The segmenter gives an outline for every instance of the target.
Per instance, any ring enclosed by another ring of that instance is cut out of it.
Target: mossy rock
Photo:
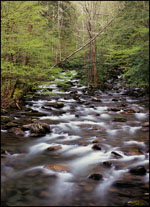
[[[8,111],[6,109],[2,108],[1,111],[1,115],[6,114]]]
[[[142,202],[138,200],[133,200],[135,201],[130,201],[127,203],[131,205],[129,206],[145,206],[145,203]]]
[[[5,125],[5,129],[9,129],[13,127],[17,127],[18,125],[19,124],[12,122],[10,122]]]
[[[33,117],[46,116],[48,115],[46,113],[38,112],[22,112],[24,113],[20,113],[23,115]]]
[[[5,123],[11,122],[11,118],[7,116],[1,116],[1,122],[2,124]]]
[[[23,95],[24,91],[23,89],[18,89],[18,87],[15,91],[14,95],[13,96],[14,99],[18,99],[19,98]]]
[[[126,122],[127,120],[127,118],[119,116],[117,118],[116,116],[113,120],[113,121],[118,122]]]

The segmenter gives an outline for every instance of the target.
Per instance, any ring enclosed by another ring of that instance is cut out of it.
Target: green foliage
[[[98,43],[98,47],[102,53],[103,62],[100,63],[105,66],[112,69],[117,67],[118,69],[125,68],[124,73],[122,76],[128,83],[129,85],[133,86],[148,87],[149,83],[149,41],[148,37],[149,31],[149,7],[148,2],[138,1],[131,2],[126,2],[126,6],[124,10],[116,20],[112,26],[108,28],[106,34],[102,35]]]
[[[1,37],[2,47],[2,57],[1,61],[2,69],[2,88],[5,96],[12,93],[14,85],[16,84],[12,84],[12,80],[18,80],[24,82],[24,88],[30,88],[37,84],[39,81],[48,80],[53,80],[63,71],[59,68],[50,69],[52,65],[54,65],[58,51],[58,30],[57,25],[58,13],[58,2],[36,1],[2,1],[2,12],[1,25],[2,33]],[[67,51],[64,53],[68,53],[69,49],[73,47],[74,42],[72,42],[73,32],[71,25],[72,18],[74,15],[74,10],[70,2],[62,2],[60,6],[62,10],[62,17],[63,21],[61,35],[61,39],[63,47],[61,48],[62,50],[67,47]],[[18,88],[14,93],[13,98],[20,97],[22,92]],[[54,12],[55,14],[55,19],[54,16]]]

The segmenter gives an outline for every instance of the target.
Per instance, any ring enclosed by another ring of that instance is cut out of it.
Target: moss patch
[[[144,206],[146,205],[142,202],[138,200],[134,200],[136,201],[129,201],[128,204],[130,204],[132,206]]]

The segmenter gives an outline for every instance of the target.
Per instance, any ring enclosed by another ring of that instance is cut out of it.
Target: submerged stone
[[[68,166],[64,164],[47,164],[49,165],[45,165],[44,168],[47,168],[57,172],[61,172],[64,171],[69,172],[70,170]]]
[[[119,117],[115,117],[112,121],[117,122],[126,122],[127,120],[127,118],[118,116]]]
[[[46,113],[38,112],[23,112],[20,114],[27,116],[35,117],[34,116],[36,117],[41,116],[47,116],[47,114]]]
[[[145,167],[143,166],[138,166],[136,167],[135,167],[131,169],[130,170],[129,172],[135,175],[145,175],[146,173],[147,172]]]
[[[145,203],[141,201],[137,200],[132,200],[134,201],[128,201],[127,206],[145,206]]]
[[[94,143],[99,143],[101,141],[99,139],[95,139],[91,142]]]
[[[96,174],[91,174],[89,177],[89,179],[98,180],[102,180],[103,176],[101,174],[95,173]]]
[[[108,109],[111,111],[120,111],[121,109],[121,107],[112,107]]]
[[[44,105],[47,106],[56,108],[60,108],[64,107],[64,103],[60,102],[49,102]]]
[[[108,161],[104,161],[103,164],[105,167],[110,168],[112,167],[112,163]]]
[[[110,153],[114,156],[112,157],[119,158],[123,158],[121,157],[123,156],[118,153],[114,151],[113,151]]]
[[[47,148],[47,151],[53,151],[62,149],[61,145],[57,145],[59,146],[51,146]]]
[[[141,125],[144,127],[149,127],[149,122],[146,122]]]
[[[21,130],[22,129],[15,127],[11,127],[13,128],[9,129],[9,132],[15,133],[17,135],[24,135],[25,133],[25,132]]]
[[[10,122],[6,124],[4,128],[5,129],[9,129],[13,127],[17,127],[18,125],[19,124],[12,122]]]
[[[94,144],[92,147],[93,150],[101,150],[101,148],[98,144]]]
[[[4,124],[2,123],[7,123],[11,121],[11,118],[7,116],[1,116],[1,123]]]

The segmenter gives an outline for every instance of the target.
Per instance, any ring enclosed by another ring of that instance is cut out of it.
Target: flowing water
[[[117,81],[113,90],[104,92],[96,89],[95,94],[89,95],[88,87],[79,85],[79,80],[70,78],[69,82],[73,85],[66,91],[62,91],[55,83],[40,86],[37,92],[37,98],[29,99],[26,100],[26,107],[29,112],[34,110],[45,113],[47,115],[38,117],[41,122],[45,120],[50,124],[51,132],[37,138],[30,137],[30,130],[26,131],[24,137],[19,139],[17,135],[14,135],[6,130],[1,130],[2,138],[5,149],[10,149],[5,151],[6,155],[2,160],[1,176],[2,196],[2,206],[123,206],[130,201],[139,200],[147,205],[148,201],[148,194],[149,172],[148,168],[149,162],[148,137],[149,137],[147,128],[142,126],[148,119],[148,110],[142,101],[138,99],[124,95],[126,89],[121,87]],[[69,170],[63,171],[57,171],[44,167],[48,164],[62,164],[68,167]],[[146,169],[146,173],[142,175],[137,175],[130,173],[130,168],[142,166]],[[57,102],[55,101],[64,103],[64,107],[60,108],[48,107],[43,107],[48,102]],[[41,96],[44,89],[49,89],[58,95]],[[127,107],[131,107],[138,108],[139,112],[129,113],[124,113]],[[96,180],[88,178],[89,176],[96,173],[102,175],[102,179]],[[25,115],[14,115],[14,119],[19,120],[23,119]],[[56,150],[48,151],[47,148],[59,146]],[[115,120],[117,116],[126,119],[123,121]],[[99,148],[94,150],[92,147],[95,143]],[[118,107],[118,110],[111,110],[112,107]],[[9,150],[15,152],[10,154]]]

